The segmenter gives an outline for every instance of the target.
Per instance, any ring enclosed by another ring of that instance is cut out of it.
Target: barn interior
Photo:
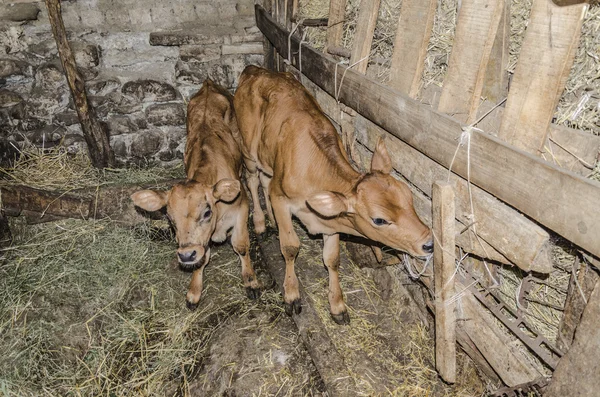
[[[594,0],[271,0],[267,1],[11,0],[0,7],[0,394],[7,396],[73,395],[152,396],[593,396],[598,372],[600,304],[600,4]],[[298,221],[295,226],[302,242],[297,264],[303,311],[290,317],[285,313],[281,295],[284,267],[275,225],[259,236],[251,231],[251,256],[264,290],[256,301],[245,295],[238,258],[228,243],[215,246],[205,273],[205,289],[197,310],[187,310],[184,298],[191,275],[177,266],[175,235],[163,213],[143,213],[134,207],[129,195],[142,188],[166,189],[185,178],[186,105],[208,77],[234,94],[242,70],[249,64],[292,73],[311,92],[339,132],[350,161],[357,170],[367,172],[378,137],[384,137],[396,177],[410,186],[418,216],[437,234],[434,257],[424,260],[347,236],[342,239],[341,282],[352,322],[344,327],[331,321],[327,297],[328,271],[322,267],[322,236],[310,236]]]

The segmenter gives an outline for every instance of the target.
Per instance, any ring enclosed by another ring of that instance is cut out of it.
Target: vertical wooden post
[[[426,54],[431,35],[437,3],[437,0],[404,0],[401,7],[397,30],[395,38],[390,70],[390,86],[400,91],[408,94],[411,98],[416,98],[420,88]]]
[[[455,304],[448,301],[454,294],[455,250],[455,207],[454,192],[450,183],[443,181],[436,181],[433,185],[432,196],[433,212],[432,221],[434,237],[434,271],[435,293],[435,331],[436,340],[435,344],[436,368],[441,376],[446,382],[454,383],[456,379],[456,331]]]
[[[345,16],[346,0],[330,0],[330,3],[328,19],[328,24],[326,38],[326,45],[328,48],[341,46]]]
[[[358,17],[353,46],[351,53],[350,64],[353,64],[361,60],[353,69],[363,74],[366,74],[368,63],[368,57],[370,52],[380,4],[380,0],[361,0]]]
[[[86,94],[84,81],[81,75],[78,71],[74,56],[66,35],[65,27],[62,19],[61,12],[60,0],[45,0],[54,37],[56,41],[59,55],[64,69],[81,125],[84,137],[86,141],[91,162],[93,166],[99,168],[110,167],[114,165],[114,154],[110,145],[108,134],[98,120],[94,110],[89,103]]]
[[[559,7],[550,0],[534,0],[529,22],[511,85],[498,136],[506,142],[535,155],[542,155],[547,141],[549,127],[572,66],[581,33],[581,27],[588,4],[582,4]]]
[[[491,51],[483,84],[482,96],[494,104],[498,103],[507,96],[508,90],[508,73],[507,68],[509,60],[510,19],[510,1],[506,1],[503,9],[496,35]]]

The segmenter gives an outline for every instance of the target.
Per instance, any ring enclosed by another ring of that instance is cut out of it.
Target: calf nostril
[[[183,252],[185,253],[178,252],[178,256],[180,261],[183,262],[191,262],[195,260],[196,258],[196,252],[195,250],[191,252]]]
[[[189,261],[194,261],[196,258],[196,251],[194,250],[189,256]]]
[[[422,246],[423,251],[427,253],[432,253],[433,251],[434,245],[432,240],[430,240]]]

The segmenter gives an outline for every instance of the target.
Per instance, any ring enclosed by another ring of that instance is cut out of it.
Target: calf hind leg
[[[269,218],[272,227],[276,227],[276,223],[269,195],[269,188],[271,180],[271,177],[268,176],[261,172],[259,174],[260,180],[263,190],[268,218]]]
[[[338,233],[333,235],[323,235],[324,240],[323,255],[323,260],[329,275],[329,290],[328,295],[330,306],[330,313],[333,319],[336,323],[341,325],[350,323],[350,318],[348,314],[346,306],[343,300],[343,296],[339,280],[339,266],[340,262],[339,249],[339,237]]]

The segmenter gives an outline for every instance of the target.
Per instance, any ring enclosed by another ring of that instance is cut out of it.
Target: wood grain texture
[[[419,92],[427,49],[431,35],[437,3],[437,0],[404,0],[401,7],[395,39],[390,69],[390,86],[406,94],[415,99]]]
[[[458,14],[455,37],[448,65],[448,69],[444,81],[438,109],[441,112],[452,115],[460,121],[470,124],[475,120],[481,96],[485,74],[501,17],[505,7],[505,0],[462,0],[462,4]]]
[[[435,314],[435,346],[436,368],[444,381],[451,383],[456,382],[456,329],[455,302],[451,300],[455,293],[454,275],[456,266],[455,249],[455,200],[453,188],[450,183],[443,181],[436,181],[433,185],[432,203],[433,207],[432,224],[432,231],[434,235],[434,254]]]
[[[342,42],[343,27],[345,18],[346,0],[330,0],[330,3],[328,19],[328,25],[326,37],[326,42],[327,48],[336,47],[340,47]]]
[[[368,57],[370,53],[380,4],[380,0],[361,0],[359,10],[358,18],[356,24],[356,28],[350,60],[350,65],[357,63],[354,67],[357,72],[364,74],[366,73],[368,64]]]
[[[547,0],[534,0],[528,25],[511,85],[509,94],[498,137],[519,148],[535,155],[540,155],[547,141],[549,127],[570,71],[579,41],[584,14],[589,5],[583,4],[560,7]]]
[[[557,167],[514,147],[495,137],[473,130],[470,134],[470,181],[596,256],[600,258],[600,212],[596,210],[600,205],[600,183],[586,179]],[[303,45],[302,54],[303,73],[332,96],[338,87],[340,101],[445,167],[450,166],[462,131],[462,125],[455,120],[413,100],[407,96],[369,79],[353,70],[346,70],[331,58]],[[261,7],[257,6],[256,14],[258,27],[283,55],[287,57],[287,33],[279,28]],[[464,179],[467,175],[467,150],[466,145],[456,155],[453,170]],[[298,65],[298,39],[292,38],[293,64]]]
[[[508,73],[507,69],[509,61],[510,22],[510,1],[505,0],[500,20],[487,65],[483,84],[482,97],[495,104],[507,97],[508,91]]]

